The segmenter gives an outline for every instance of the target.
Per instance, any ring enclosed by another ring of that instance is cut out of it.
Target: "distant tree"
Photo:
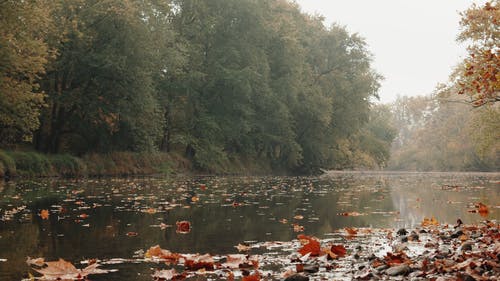
[[[461,14],[462,18],[460,23],[462,30],[458,39],[461,42],[469,42],[468,48],[469,54],[457,71],[456,79],[455,83],[458,88],[458,93],[470,96],[471,102],[475,107],[500,101],[500,48],[499,44],[500,32],[500,19],[499,0],[494,0],[483,5],[485,6],[478,6],[474,4],[467,10]]]
[[[0,145],[12,144],[24,141],[31,141],[33,131],[38,128],[40,111],[44,103],[44,96],[39,87],[38,80],[45,72],[45,68],[51,53],[46,41],[48,33],[52,30],[50,13],[52,1],[36,0],[19,1],[15,0],[0,1]]]

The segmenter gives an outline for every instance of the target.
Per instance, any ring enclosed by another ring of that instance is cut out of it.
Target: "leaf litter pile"
[[[426,194],[403,194],[409,213],[392,203],[400,194],[385,188],[383,183],[373,181],[360,183],[349,177],[324,180],[316,178],[247,178],[229,182],[215,178],[169,182],[168,193],[157,181],[113,180],[102,189],[80,187],[81,182],[57,187],[58,198],[50,201],[52,205],[35,204],[23,198],[23,194],[11,192],[8,204],[0,205],[0,223],[9,226],[15,222],[36,222],[42,234],[61,243],[75,236],[90,240],[86,247],[96,243],[95,249],[85,249],[87,254],[72,253],[73,247],[58,253],[46,253],[45,258],[30,258],[25,256],[39,256],[39,251],[26,250],[24,257],[28,265],[24,280],[269,280],[375,280],[379,279],[412,280],[499,280],[500,239],[497,206],[490,204],[497,199],[494,191],[486,196],[490,201],[475,196],[485,189],[474,184],[471,188],[459,187],[467,196],[455,197],[456,185],[433,185],[430,192],[449,194],[447,206],[463,209],[460,215],[466,224],[459,219],[455,225],[441,224],[433,216],[423,217],[417,222],[408,224],[408,215],[436,213],[441,220],[443,215],[423,204],[438,205],[435,200],[423,199]],[[127,250],[117,258],[99,251],[99,247],[109,247],[100,235],[110,237]],[[8,259],[0,256],[0,278],[3,264],[10,264]],[[111,218],[101,218],[100,210],[107,210]],[[57,225],[72,228],[74,232],[58,230]],[[0,247],[6,238],[0,227]]]

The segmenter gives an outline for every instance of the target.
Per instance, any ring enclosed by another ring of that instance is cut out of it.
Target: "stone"
[[[466,242],[468,243],[464,243],[461,247],[461,249],[460,247],[461,251],[465,252],[466,251],[472,251],[472,243]]]
[[[394,266],[387,269],[385,273],[390,276],[406,275],[406,274],[410,272],[410,268],[408,265],[404,264],[402,265]]]
[[[287,277],[284,281],[309,281],[309,277],[305,276],[301,274],[294,274],[292,275]]]

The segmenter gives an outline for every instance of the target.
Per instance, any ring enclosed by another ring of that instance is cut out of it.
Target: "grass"
[[[0,150],[0,177],[10,176],[35,177],[52,177],[56,176],[63,177],[109,176],[143,175],[158,174],[165,174],[169,175],[174,174],[179,171],[185,172],[191,170],[187,160],[177,155],[172,155],[165,153],[148,153],[116,152],[105,154],[90,154],[86,155],[81,158],[66,154],[49,155],[31,151],[4,151]]]

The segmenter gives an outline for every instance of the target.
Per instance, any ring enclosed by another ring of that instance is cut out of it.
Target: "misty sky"
[[[397,95],[420,95],[432,93],[438,83],[446,82],[454,66],[458,64],[466,54],[466,46],[455,41],[459,31],[460,12],[465,10],[473,3],[482,4],[486,2],[481,0],[353,0],[296,0],[301,6],[304,12],[312,14],[318,13],[326,17],[325,23],[329,25],[334,22],[346,27],[352,33],[358,33],[365,38],[369,49],[374,55],[374,68],[385,77],[379,92],[382,103],[395,100]]]

